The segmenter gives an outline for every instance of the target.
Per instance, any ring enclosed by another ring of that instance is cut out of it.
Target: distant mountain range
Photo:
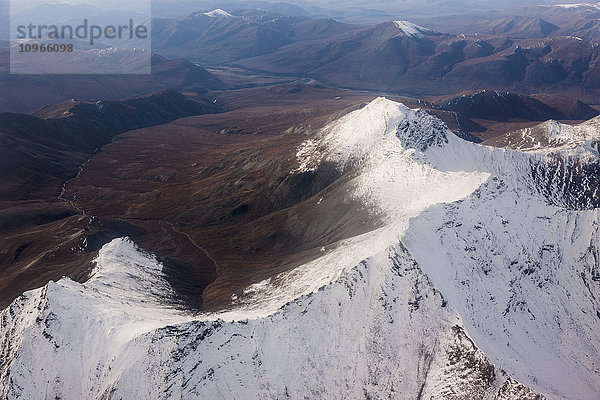
[[[582,3],[577,4],[545,5],[530,7],[521,7],[490,11],[474,11],[448,16],[428,18],[424,16],[414,16],[418,21],[441,31],[455,34],[466,33],[476,33],[498,35],[504,35],[514,38],[536,38],[550,36],[572,36],[591,41],[600,41],[600,3]]]
[[[273,53],[282,47],[300,41],[321,39],[326,40],[337,34],[357,29],[357,26],[339,23],[332,20],[312,20],[279,14],[264,10],[240,10],[233,15],[217,8],[219,12],[196,12],[181,20],[169,19],[154,19],[153,24],[153,50],[167,56],[188,58],[195,61],[213,65],[237,61],[243,59]]]
[[[270,1],[236,0],[205,0],[195,1],[189,0],[179,1],[169,0],[153,1],[153,13],[155,17],[183,17],[192,12],[199,10],[209,10],[220,8],[231,10],[240,9],[254,9],[258,8],[278,12],[282,14],[300,17],[325,18],[333,18],[347,22],[365,22],[374,23],[395,19],[399,17],[406,18],[420,15],[435,16],[463,13],[478,10],[482,11],[503,9],[507,8],[551,4],[577,3],[577,0],[531,0],[527,1],[511,0],[500,2],[489,0],[480,1],[468,0],[415,0],[393,1],[382,0],[369,2],[368,6],[361,0],[328,0],[324,1],[308,0],[299,1],[291,0],[286,2]]]
[[[421,25],[401,19],[372,25],[342,23],[331,19],[312,19],[291,6],[281,4],[263,8],[218,9],[195,12],[182,19],[156,18],[153,22],[153,50],[167,59],[154,55],[152,76],[77,76],[73,77],[37,76],[35,83],[27,77],[0,75],[0,88],[8,95],[0,99],[0,110],[29,111],[41,106],[73,97],[116,99],[167,88],[201,93],[225,88],[224,84],[200,66],[236,67],[253,73],[276,75],[289,79],[312,78],[334,86],[422,98],[449,95],[470,90],[491,89],[525,94],[546,93],[565,95],[590,103],[600,103],[600,48],[594,41],[598,30],[595,24],[600,14],[600,8],[592,5],[530,7],[458,16],[441,19],[421,17]],[[0,51],[0,69],[7,71],[8,53]]]
[[[596,43],[570,36],[544,37],[563,29],[540,18],[518,17],[485,26],[495,34],[446,34],[405,21],[391,21],[372,26],[345,24],[325,19],[313,20],[255,11],[244,16],[234,13],[220,14],[196,13],[183,20],[164,19],[154,21],[155,51],[171,56],[182,56],[206,65],[228,64],[253,70],[290,76],[309,77],[342,87],[397,93],[422,97],[485,88],[517,92],[526,94],[543,92],[564,94],[589,102],[600,102],[600,51]],[[523,33],[523,39],[509,37],[505,32],[510,29]]]
[[[271,54],[235,62],[249,68],[274,72],[307,76],[344,87],[410,94],[418,97],[455,93],[463,90],[487,88],[525,93],[561,93],[592,102],[600,101],[599,59],[599,48],[593,43],[570,37],[560,37],[548,39],[512,39],[502,36],[464,35],[448,35],[422,29],[420,35],[413,35],[395,21],[338,35],[329,39],[294,43],[284,47]]]

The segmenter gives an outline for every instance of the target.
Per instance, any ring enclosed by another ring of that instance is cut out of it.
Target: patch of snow
[[[425,34],[432,33],[433,31],[415,24],[408,21],[394,21],[394,24],[405,34],[412,37],[417,38],[422,38]]]
[[[600,9],[600,3],[576,3],[574,4],[563,4],[545,5],[545,7],[559,8],[566,9],[573,9],[584,8],[596,10]]]
[[[212,18],[233,18],[235,17],[231,14],[221,9],[215,9],[215,10],[208,12],[204,13],[204,15],[205,15]]]
[[[296,157],[300,165],[292,173],[298,173],[311,172],[315,171],[316,167],[320,162],[320,160],[314,159],[312,157],[315,152],[316,148],[316,144],[311,140],[307,140],[298,147]]]
[[[576,125],[572,125],[564,124],[554,120],[550,120],[530,128],[525,128],[516,132],[510,133],[507,137],[509,147],[517,149],[524,152],[531,153],[548,154],[558,152],[565,154],[572,154],[577,153],[580,157],[584,156],[586,148],[589,148],[589,144],[600,140],[600,118],[597,117]],[[597,156],[597,151],[594,151],[591,157]]]
[[[262,281],[251,285],[247,287],[244,291],[244,295],[252,294],[253,293],[260,292],[271,283],[271,278]]]

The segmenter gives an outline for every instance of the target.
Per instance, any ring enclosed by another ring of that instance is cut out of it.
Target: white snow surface
[[[381,228],[328,247],[322,256],[293,270],[248,287],[234,309],[217,314],[194,315],[168,305],[174,293],[162,276],[162,264],[126,239],[116,239],[101,249],[94,276],[82,285],[66,279],[24,294],[0,315],[0,398],[41,399],[56,395],[64,399],[139,398],[237,398],[241,399],[276,398],[463,398],[502,399],[531,398],[525,389],[508,376],[551,399],[596,399],[600,389],[600,266],[598,210],[577,211],[552,205],[538,190],[531,172],[532,165],[585,145],[588,139],[552,130],[553,139],[569,138],[569,148],[557,148],[553,153],[492,148],[460,140],[437,118],[382,97],[326,126],[300,146],[296,155],[299,167],[289,173],[317,173],[321,162],[334,162],[347,176],[346,196],[363,201],[370,213],[381,220]]]
[[[525,152],[555,152],[558,150],[588,149],[591,142],[600,140],[600,118],[597,117],[576,125],[567,125],[554,120],[550,120],[531,128],[526,128],[511,134],[507,145]]]
[[[162,276],[162,267],[154,257],[139,250],[130,240],[116,239],[101,250],[97,260],[97,268],[89,281],[81,285],[65,277],[56,283],[51,282],[42,288],[27,292],[0,314],[2,336],[0,340],[1,347],[0,372],[3,378],[10,367],[10,385],[3,379],[0,394],[0,398],[31,399],[55,398],[86,399],[100,398],[100,391],[108,388],[99,386],[99,381],[110,382],[118,380],[121,370],[108,367],[123,362],[120,357],[127,349],[127,344],[144,334],[182,320],[181,312],[163,304],[173,296],[172,290]]]
[[[416,38],[420,38],[424,37],[424,34],[433,32],[432,30],[425,28],[415,24],[408,21],[394,21],[394,23],[402,32],[408,36],[414,37]]]
[[[26,293],[1,313],[2,352],[0,397],[10,399],[144,399],[257,399],[304,398],[348,399],[392,397],[406,399],[455,393],[490,397],[500,392],[524,393],[524,388],[510,379],[499,369],[490,381],[493,368],[464,332],[460,318],[433,287],[401,245],[389,248],[362,262],[336,281],[285,305],[276,313],[260,318],[227,323],[221,319],[206,321],[160,305],[159,297],[168,295],[169,290],[160,276],[160,264],[127,240],[116,239],[102,249],[95,278],[84,285],[66,279]]]
[[[226,11],[225,11],[221,9],[215,9],[215,10],[208,12],[204,13],[204,15],[205,15],[212,18],[217,18],[221,17],[229,18],[233,18],[234,16]]]
[[[572,9],[583,8],[592,10],[596,10],[600,9],[600,3],[576,3],[572,4],[562,4],[546,5],[546,7],[552,7],[566,9]]]

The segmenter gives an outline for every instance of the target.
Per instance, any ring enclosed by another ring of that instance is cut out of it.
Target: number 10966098
[[[19,52],[23,53],[38,52],[42,52],[42,53],[46,52],[50,53],[55,52],[73,52],[74,50],[73,44],[37,44],[19,43]]]

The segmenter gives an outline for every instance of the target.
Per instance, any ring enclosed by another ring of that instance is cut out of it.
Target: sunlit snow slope
[[[539,173],[563,157],[576,157],[582,166],[597,163],[598,159],[582,140],[582,152],[562,148],[524,151],[493,148],[466,142],[452,134],[442,122],[422,111],[380,98],[330,124],[297,148],[298,166],[290,174],[317,170],[321,162],[334,163],[344,175],[345,195],[366,205],[364,210],[357,210],[357,218],[378,218],[381,228],[345,241],[322,252],[322,256],[291,271],[249,287],[233,309],[217,314],[192,315],[170,304],[171,289],[162,276],[162,264],[126,239],[116,239],[101,250],[95,274],[85,285],[65,279],[25,294],[0,314],[0,398],[125,399],[199,398],[250,399],[315,398],[332,399],[534,399],[538,392],[551,399],[596,399],[600,389],[600,303],[600,255],[598,251],[598,211],[589,203],[581,203],[572,193],[547,189],[551,175]],[[588,177],[585,188],[593,187],[596,178]]]

